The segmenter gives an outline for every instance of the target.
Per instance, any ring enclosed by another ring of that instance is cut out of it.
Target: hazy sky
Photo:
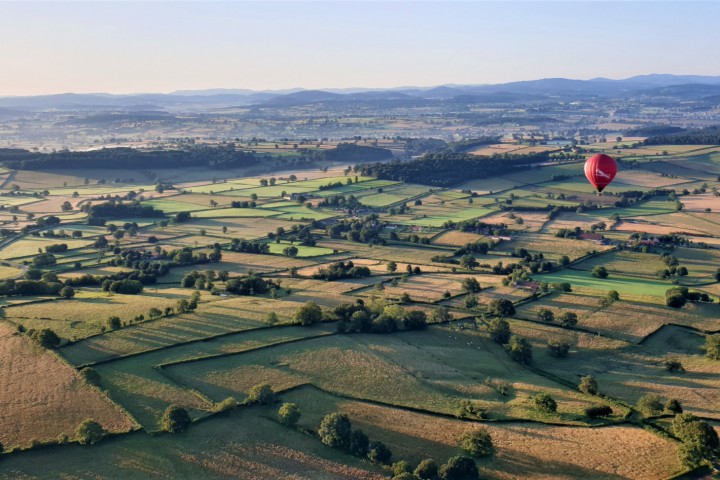
[[[720,75],[718,51],[720,44],[720,2],[662,1],[609,2],[570,1],[362,2],[277,2],[171,2],[167,1],[85,2],[0,2],[0,96],[69,92],[168,92],[180,89],[227,88],[277,89],[282,88],[427,86],[447,83],[470,84],[494,83],[550,77],[585,78],[600,77],[619,78],[648,73]]]

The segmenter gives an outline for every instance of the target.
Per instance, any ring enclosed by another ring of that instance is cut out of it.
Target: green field
[[[553,273],[537,275],[533,276],[536,280],[551,283],[557,283],[566,282],[572,284],[570,286],[597,291],[604,292],[611,290],[617,290],[621,295],[664,297],[665,291],[673,286],[668,282],[637,277],[633,277],[614,274],[610,274],[607,278],[601,279],[593,277],[590,271],[586,271],[572,270],[568,269],[558,273]]]

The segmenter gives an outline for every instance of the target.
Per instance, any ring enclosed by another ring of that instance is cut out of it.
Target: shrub
[[[119,329],[121,326],[121,319],[116,316],[112,316],[108,318],[107,323],[109,328],[115,330],[115,329]]]
[[[553,356],[559,358],[565,358],[568,356],[570,348],[571,347],[569,343],[560,341],[550,340],[547,345],[548,353]]]
[[[411,465],[406,460],[400,460],[400,461],[393,463],[391,467],[392,472],[395,477],[406,473],[410,474],[412,471]]]
[[[564,312],[559,316],[560,324],[565,327],[570,328],[574,327],[577,323],[577,314],[573,312]]]
[[[92,445],[102,440],[107,433],[100,424],[91,419],[87,419],[78,426],[75,432],[75,436],[78,442],[83,445]]]
[[[606,267],[599,265],[595,267],[594,267],[592,271],[592,274],[594,277],[603,279],[608,277],[608,273]]]
[[[706,335],[706,341],[705,348],[707,357],[714,360],[720,360],[720,334],[716,334],[712,335]]]
[[[159,425],[162,430],[174,433],[181,433],[187,430],[192,421],[189,414],[186,409],[183,408],[176,405],[170,405],[164,412],[160,420]]]
[[[456,417],[461,418],[487,419],[486,409],[477,402],[474,402],[470,400],[463,400],[460,401],[456,410]]]
[[[322,319],[322,309],[317,303],[310,301],[298,308],[293,317],[293,320],[300,325],[309,325],[320,322]]]
[[[369,438],[362,430],[358,429],[351,432],[349,440],[349,448],[348,450],[351,454],[362,458],[367,456],[369,448]]]
[[[535,407],[539,412],[548,414],[549,413],[555,413],[557,410],[557,403],[548,393],[542,392],[532,397],[532,402]]]
[[[45,348],[50,349],[56,348],[60,345],[61,341],[60,339],[54,331],[50,329],[45,329],[37,330],[31,329],[27,331],[28,336],[34,341],[41,346]]]
[[[598,385],[596,381],[592,375],[588,375],[583,377],[582,378],[578,388],[582,392],[591,395],[598,395]]]
[[[653,394],[649,394],[640,398],[637,403],[637,408],[646,416],[652,416],[660,414],[663,411],[664,407],[662,399],[657,395]]]
[[[86,367],[79,371],[82,377],[88,384],[96,386],[100,384],[100,375],[96,370],[91,367]]]
[[[414,474],[422,480],[436,480],[438,477],[438,465],[433,459],[429,458],[421,461],[418,465],[414,471]]]
[[[714,428],[707,423],[688,413],[681,413],[676,416],[672,423],[673,434],[684,443],[679,451],[681,461],[687,466],[691,468],[695,468],[711,459],[715,458],[720,444],[717,433]]]
[[[489,322],[488,329],[489,334],[493,341],[502,345],[507,344],[511,337],[510,325],[507,321],[500,318],[495,318]]]
[[[512,359],[520,363],[528,364],[532,362],[532,348],[529,342],[525,339],[516,335],[512,335],[509,341],[505,346],[506,351],[507,351]]]
[[[606,405],[599,405],[595,406],[590,406],[585,409],[585,415],[590,418],[593,419],[601,417],[606,417],[612,414],[613,412],[612,408]]]
[[[683,409],[679,401],[675,399],[668,399],[664,406],[664,412],[670,414],[675,415],[683,413]]]
[[[219,403],[215,405],[214,410],[216,412],[223,412],[231,410],[239,405],[239,403],[234,397],[230,396],[225,399]]]
[[[251,404],[269,405],[275,401],[275,394],[270,385],[268,384],[261,384],[251,387],[247,395],[246,403]]]
[[[467,453],[474,457],[480,458],[493,456],[495,452],[495,448],[493,444],[492,439],[487,429],[480,427],[474,430],[470,430],[463,433],[458,446]]]
[[[677,358],[673,357],[669,357],[664,360],[663,364],[666,371],[671,372],[684,372],[685,370],[681,362]]]
[[[440,478],[443,480],[479,480],[479,473],[474,460],[468,457],[458,455],[450,458],[445,464],[440,467],[439,472]]]
[[[374,442],[370,442],[367,457],[372,461],[376,463],[383,464],[389,464],[392,457],[392,453],[388,447],[381,442],[377,441],[372,441]]]
[[[407,315],[403,317],[402,321],[405,328],[409,330],[421,330],[427,328],[427,320],[425,312],[420,310],[415,310],[407,313]]]
[[[538,317],[540,321],[547,322],[553,322],[554,320],[554,314],[552,310],[545,308],[541,308],[538,312]]]
[[[296,404],[292,403],[284,403],[278,411],[278,418],[281,423],[285,425],[295,427],[300,418],[301,414],[299,407]]]
[[[350,445],[352,426],[348,417],[344,414],[335,412],[326,415],[323,419],[319,429],[318,434],[323,444],[335,448],[343,450],[348,450]]]
[[[69,286],[65,286],[59,292],[62,297],[66,299],[70,299],[74,297],[76,292],[74,288]]]

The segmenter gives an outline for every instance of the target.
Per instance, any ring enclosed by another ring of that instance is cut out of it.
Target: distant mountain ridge
[[[579,80],[563,78],[548,78],[499,84],[473,85],[443,85],[432,87],[309,89],[296,88],[290,89],[257,91],[249,89],[222,88],[199,90],[180,90],[170,93],[111,94],[103,93],[80,94],[72,93],[16,97],[0,97],[0,109],[7,111],[29,111],[51,109],[80,110],[116,109],[155,110],[181,108],[208,108],[238,106],[254,106],[262,108],[289,107],[316,103],[349,102],[389,102],[415,104],[419,102],[448,101],[468,102],[499,101],[511,102],[547,98],[560,95],[582,97],[624,95],[668,96],[688,99],[710,97],[716,97],[720,91],[720,76],[649,74],[617,80],[602,78]]]

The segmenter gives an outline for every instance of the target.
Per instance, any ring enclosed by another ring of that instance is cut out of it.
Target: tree
[[[675,399],[668,399],[664,406],[663,411],[669,414],[675,415],[683,413],[683,409],[679,401]]]
[[[391,262],[388,262],[386,267],[388,272],[393,273],[397,270],[397,263],[393,261],[389,261]]]
[[[394,463],[391,467],[394,477],[392,478],[396,478],[404,474],[408,474],[411,476],[408,478],[413,478],[415,477],[411,474],[412,470],[410,463],[404,460],[399,461]]]
[[[706,335],[706,339],[705,348],[707,357],[713,360],[720,360],[720,334],[716,334],[712,335]]]
[[[474,270],[479,264],[475,257],[471,255],[465,255],[461,258],[460,263],[460,265],[464,268],[470,270]]]
[[[121,326],[121,319],[116,316],[112,316],[108,318],[107,323],[109,328],[113,330],[119,329]]]
[[[167,407],[162,416],[159,423],[161,429],[171,433],[181,433],[187,430],[192,422],[191,418],[187,410],[174,404]]]
[[[637,403],[637,407],[640,412],[647,417],[654,416],[659,414],[663,411],[664,407],[663,403],[662,398],[657,395],[653,394],[649,394],[640,398]]]
[[[492,340],[502,345],[507,344],[511,337],[511,333],[510,326],[508,322],[501,318],[495,318],[489,322],[488,327],[488,331]]]
[[[74,297],[75,295],[75,290],[74,288],[69,286],[65,286],[59,292],[62,297],[66,299],[70,299]]]
[[[292,403],[284,403],[278,411],[278,418],[281,423],[287,426],[295,427],[300,418],[301,414],[299,407],[296,404]]]
[[[474,277],[470,277],[463,280],[462,285],[462,289],[467,293],[479,293],[482,289],[478,281]]]
[[[294,246],[288,246],[283,249],[283,253],[285,256],[293,258],[296,257],[299,251],[298,248],[293,245]]]
[[[573,312],[563,312],[559,317],[560,324],[565,327],[570,328],[574,327],[577,323],[577,314]]]
[[[408,330],[421,330],[427,328],[427,324],[426,315],[424,311],[418,310],[414,310],[407,313],[402,319],[404,327]]]
[[[319,429],[318,434],[323,444],[335,448],[343,450],[348,450],[350,445],[352,426],[348,417],[344,414],[336,412],[325,415]]]
[[[101,425],[95,421],[90,419],[87,419],[78,426],[75,432],[75,436],[78,442],[83,445],[91,445],[100,441],[105,437],[107,433]]]
[[[548,393],[542,392],[532,397],[532,402],[535,407],[539,412],[547,414],[551,413],[555,413],[557,410],[557,403]]]
[[[392,453],[388,447],[381,442],[377,441],[370,442],[367,457],[372,461],[376,463],[383,464],[389,464],[392,458]]]
[[[516,335],[512,335],[505,347],[506,350],[512,359],[520,363],[528,364],[532,362],[532,345],[525,339]]]
[[[414,474],[422,480],[436,480],[438,477],[438,465],[433,459],[429,458],[421,461],[418,465],[414,471]]]
[[[53,330],[45,328],[47,329],[35,330],[28,330],[28,336],[38,344],[44,348],[51,349],[57,348],[61,342],[60,338]]]
[[[608,277],[608,273],[606,267],[600,265],[593,267],[592,274],[594,277],[603,279]]]
[[[275,394],[272,388],[269,384],[265,383],[253,386],[249,389],[246,403],[251,404],[255,404],[266,405],[274,403],[275,399]]]
[[[679,453],[681,461],[687,466],[691,468],[697,467],[711,459],[716,457],[720,443],[717,433],[714,428],[707,423],[688,413],[679,413],[674,419],[672,423],[673,434],[684,443]]]
[[[349,441],[349,447],[348,451],[353,455],[363,458],[367,456],[369,448],[369,438],[362,430],[359,429],[352,431]]]
[[[578,388],[582,392],[586,394],[593,395],[598,395],[598,384],[596,380],[592,375],[588,375],[583,377],[582,377]]]
[[[439,471],[439,475],[442,480],[479,480],[479,472],[474,460],[468,457],[459,455],[450,458],[445,464],[440,467]]]
[[[472,456],[477,458],[490,457],[494,455],[495,449],[489,432],[485,427],[480,427],[473,430],[465,431],[462,435],[458,446],[467,453]]]
[[[549,323],[554,321],[554,314],[552,310],[545,308],[541,308],[538,312],[538,316],[539,320],[545,322]]]
[[[493,314],[501,318],[513,316],[516,312],[514,306],[510,300],[504,299],[496,299],[491,301],[488,305],[488,313]]]
[[[550,340],[547,345],[548,353],[552,356],[559,358],[567,358],[571,345],[567,342],[555,340]]]
[[[298,308],[293,317],[294,321],[302,325],[311,325],[320,322],[322,319],[322,309],[317,303],[310,301]]]
[[[449,311],[448,307],[444,306],[440,306],[432,311],[430,315],[430,320],[434,323],[445,323],[449,322],[453,320],[453,316]]]

